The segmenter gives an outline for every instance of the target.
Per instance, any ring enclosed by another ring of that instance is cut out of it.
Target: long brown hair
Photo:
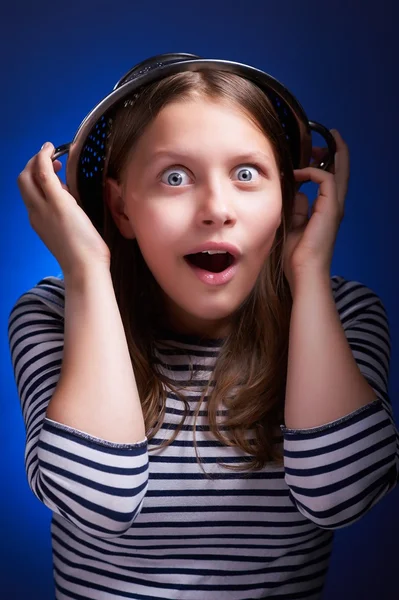
[[[231,333],[224,339],[212,376],[214,387],[208,399],[209,427],[216,438],[225,445],[240,447],[251,459],[244,466],[249,470],[262,468],[269,461],[281,461],[281,445],[274,442],[282,419],[286,382],[289,327],[292,299],[288,283],[284,276],[282,260],[286,232],[290,226],[295,187],[292,164],[283,129],[266,95],[254,84],[234,74],[207,70],[207,71],[179,73],[145,87],[118,107],[111,122],[104,176],[121,181],[129,156],[141,134],[163,107],[172,102],[188,100],[198,96],[231,103],[243,110],[264,133],[272,145],[281,177],[283,204],[281,225],[277,231],[273,246],[250,295],[232,316]],[[165,379],[158,369],[156,357],[157,325],[162,314],[162,298],[159,286],[145,262],[136,241],[124,238],[116,227],[109,209],[105,206],[104,238],[111,251],[111,273],[116,296],[125,330],[133,368],[141,401],[148,439],[152,439],[162,425],[166,407]],[[188,404],[180,390],[174,388],[168,379],[167,383],[181,400],[185,409],[180,425],[165,445],[170,444],[178,434],[188,412]],[[227,417],[221,429],[217,415],[223,402],[227,408]],[[202,400],[209,391],[209,384],[202,394]],[[201,404],[201,399],[195,412],[197,417]],[[195,422],[193,432],[195,442]]]

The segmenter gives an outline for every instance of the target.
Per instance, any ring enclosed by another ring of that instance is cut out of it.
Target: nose
[[[226,186],[220,181],[213,181],[203,186],[203,189],[199,192],[197,216],[197,221],[198,225],[202,226],[218,228],[227,226],[231,227],[235,224],[237,219],[232,198],[234,192]]]

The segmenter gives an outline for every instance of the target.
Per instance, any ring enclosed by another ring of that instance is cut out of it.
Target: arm
[[[290,327],[287,384],[285,403],[285,425],[291,429],[304,429],[323,425],[340,418],[355,410],[360,408],[376,399],[376,394],[359,369],[345,335],[332,293],[330,277],[315,277],[302,280],[300,286],[295,290]]]
[[[27,433],[25,460],[29,484],[36,495],[53,511],[63,516],[88,533],[101,537],[111,537],[125,533],[139,512],[146,491],[148,478],[148,456],[142,415],[121,322],[109,275],[99,271],[91,278],[66,282],[65,331],[62,282],[48,279],[20,298],[10,314],[9,337],[15,375]]]
[[[64,352],[60,379],[47,409],[48,418],[81,430],[96,437],[117,443],[135,443],[145,440],[145,430],[143,416],[122,322],[115,297],[109,270],[98,266],[94,271],[65,279],[65,333]]]
[[[388,326],[385,311],[378,297],[370,290],[356,283],[343,281],[339,290],[339,313],[331,289],[331,281],[314,279],[295,292],[291,325],[284,436],[286,480],[293,499],[301,512],[323,527],[332,528],[342,526],[356,519],[378,501],[396,483],[398,470],[398,455],[395,429],[387,392],[390,345]]]

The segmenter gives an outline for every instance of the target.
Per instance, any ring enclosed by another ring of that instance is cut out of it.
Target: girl
[[[329,275],[335,240],[342,216],[349,172],[347,147],[336,131],[335,174],[310,165],[308,122],[295,128],[294,103],[287,90],[273,97],[277,85],[264,73],[255,83],[250,66],[171,55],[161,60],[158,56],[135,68],[91,114],[89,131],[70,144],[66,187],[56,175],[61,166],[53,145],[47,142],[17,179],[32,226],[62,267],[63,278],[46,277],[16,302],[9,319],[10,348],[26,427],[26,471],[32,491],[52,512],[52,535],[56,599],[245,600],[270,597],[289,600],[320,598],[329,562],[333,531],[357,520],[393,488],[399,475],[396,436],[387,390],[390,344],[386,313],[378,296],[364,285]],[[307,198],[296,190],[309,178],[320,186],[310,219]],[[285,98],[292,102],[285,113],[278,110]],[[320,162],[325,154],[315,149],[314,158]]]

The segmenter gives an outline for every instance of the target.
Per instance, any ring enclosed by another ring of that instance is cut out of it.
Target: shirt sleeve
[[[8,325],[9,341],[12,363],[26,430],[25,465],[29,486],[38,499],[55,513],[65,518],[87,533],[100,538],[116,537],[126,532],[140,512],[148,484],[148,459],[147,440],[134,444],[119,444],[98,438],[47,418],[46,411],[60,376],[63,352],[64,328],[64,289],[62,280],[55,278],[46,278],[31,290],[20,297],[10,312]]]
[[[354,357],[361,372],[375,392],[375,401],[335,421],[322,426],[304,430],[293,430],[283,426],[285,478],[293,501],[301,513],[321,527],[327,529],[337,529],[356,521],[392,489],[398,483],[399,459],[399,439],[388,394],[388,382],[391,345],[387,315],[381,300],[373,291],[359,283],[336,277],[333,281],[335,301],[346,336]]]

